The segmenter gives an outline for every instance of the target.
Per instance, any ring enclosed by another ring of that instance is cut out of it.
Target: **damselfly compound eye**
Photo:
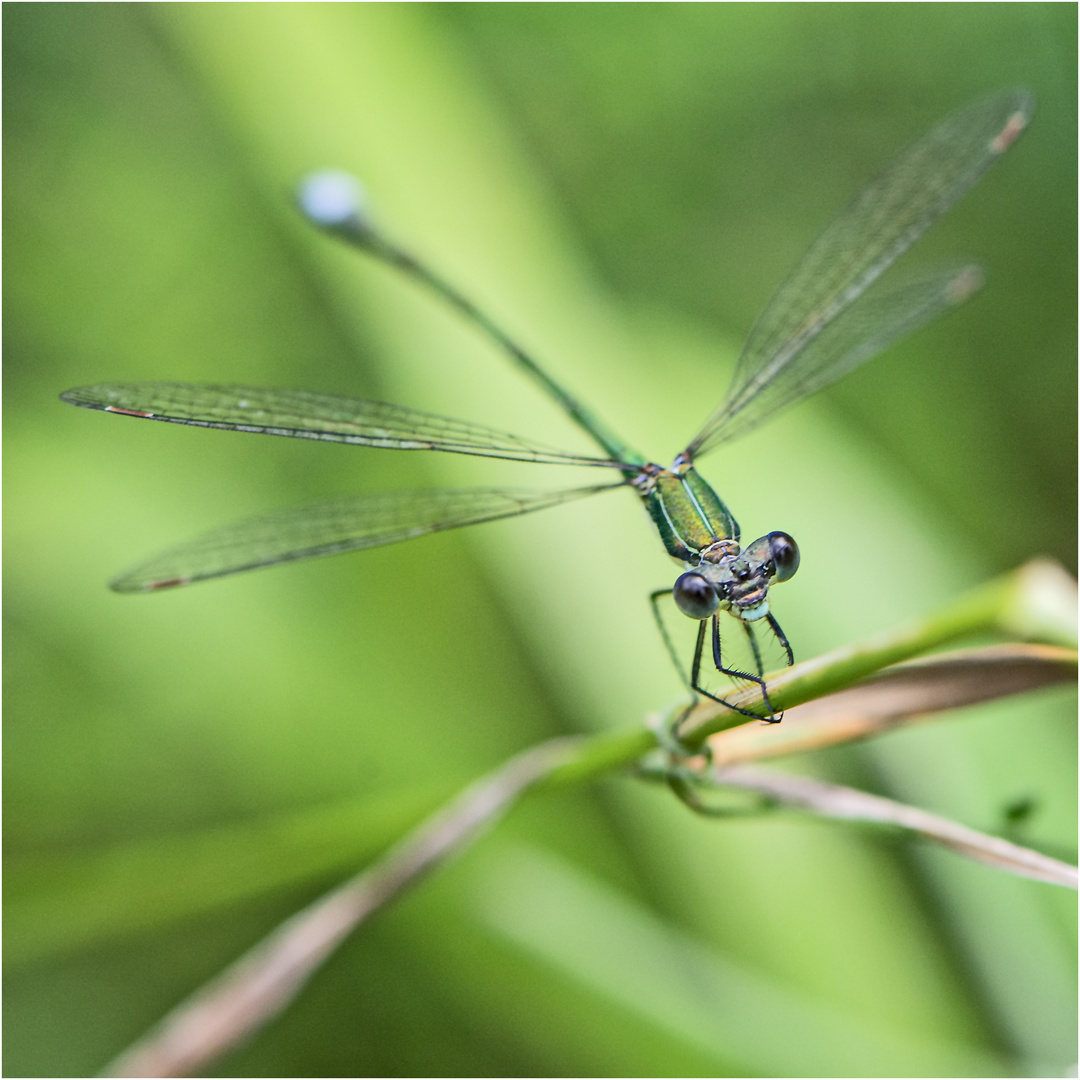
[[[782,532],[773,532],[768,535],[773,561],[775,568],[774,583],[783,582],[794,576],[800,564],[800,554],[797,544],[791,536]]]
[[[692,571],[682,574],[677,580],[673,588],[673,596],[678,609],[688,617],[698,620],[706,620],[718,610],[719,599],[714,588],[701,574]]]

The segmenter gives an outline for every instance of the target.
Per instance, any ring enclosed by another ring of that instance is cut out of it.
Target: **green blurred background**
[[[619,493],[528,518],[150,597],[111,595],[106,578],[160,548],[246,514],[354,491],[447,484],[563,485],[563,472],[125,422],[61,405],[60,390],[106,380],[172,379],[296,386],[392,400],[583,449],[570,425],[482,339],[414,289],[314,233],[289,206],[295,179],[316,167],[344,167],[364,176],[381,222],[479,300],[647,455],[668,460],[720,399],[742,337],[796,257],[865,180],[951,108],[1006,85],[1031,87],[1040,105],[1030,133],[905,261],[914,267],[975,256],[988,268],[986,290],[957,313],[702,466],[752,537],[779,527],[798,537],[804,568],[775,605],[800,658],[887,626],[1039,553],[1076,565],[1076,7],[1070,4],[12,5],[3,7],[5,143],[7,1075],[87,1075],[289,912],[371,858],[423,812],[507,755],[552,734],[632,726],[680,694],[644,600],[674,575],[634,500]],[[286,1015],[219,1067],[228,1075],[1058,1075],[1075,1059],[1075,906],[1073,894],[964,863],[944,853],[786,816],[721,825],[696,820],[663,793],[619,780],[534,802],[342,949]],[[1075,694],[1057,690],[792,763],[996,831],[1011,801],[1036,801],[1018,839],[1075,859]]]

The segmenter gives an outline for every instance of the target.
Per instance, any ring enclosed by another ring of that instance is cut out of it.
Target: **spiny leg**
[[[756,683],[761,689],[764,703],[771,717],[764,717],[723,700],[723,699],[707,693],[694,681],[693,688],[719,702],[751,718],[769,723],[779,722],[770,701],[765,682],[761,676],[725,667],[722,660],[721,641],[717,616],[713,616],[712,648],[714,665],[718,672],[733,678],[743,679]],[[760,672],[761,662],[756,640],[751,638]]]
[[[662,617],[658,600],[662,597],[671,595],[674,591],[669,588],[662,590],[657,590],[650,594],[650,603],[654,618],[670,658],[683,683],[687,689],[692,690],[691,682],[682,666],[666,625]]]
[[[751,624],[745,621],[740,620],[748,639],[754,658],[757,671],[760,677],[764,675],[764,670],[763,663],[759,646]]]
[[[758,674],[763,678],[764,674],[764,668],[760,648],[755,635],[752,624],[744,621],[742,623],[753,653]],[[763,698],[773,718],[765,722],[778,723],[783,719],[783,713],[776,717],[767,693],[764,682],[761,681]],[[790,646],[781,631],[778,636],[789,657],[789,666],[792,661]],[[774,627],[774,633],[778,629],[778,625],[770,614],[768,617],[770,625]]]
[[[685,758],[701,752],[709,753],[707,744],[702,750],[696,751],[682,743],[677,733],[697,702],[698,696],[696,685],[699,675],[705,628],[705,622],[700,622],[692,673],[689,678],[682,665],[660,609],[659,599],[672,594],[673,589],[655,590],[650,596],[650,602],[654,617],[673,665],[691,695],[691,702],[676,717],[663,725],[657,733],[658,741],[661,747],[675,758]]]
[[[699,751],[687,746],[679,738],[679,730],[691,712],[699,694],[751,719],[762,720],[760,715],[740,707],[709,691],[701,683],[701,669],[707,620],[700,621],[690,675],[688,679],[660,610],[659,599],[672,593],[671,589],[655,590],[649,597],[654,618],[674,667],[694,697],[685,710],[658,731],[658,740],[662,749],[678,759],[700,753],[710,756],[707,742]],[[764,682],[760,677],[762,662],[756,640],[747,626],[759,673],[759,677],[724,667],[721,658],[719,626],[717,616],[713,616],[713,658],[716,669],[722,674],[755,682],[762,687],[763,699],[770,713],[774,713]]]
[[[684,759],[698,753],[710,754],[707,743],[699,751],[684,744],[679,737],[679,730],[692,711],[698,700],[697,685],[700,668],[706,622],[700,622],[690,679],[687,678],[660,615],[656,599],[672,590],[665,590],[653,594],[652,599],[656,617],[673,663],[691,694],[691,701],[677,716],[660,727],[657,733],[658,742],[662,749],[676,759]],[[682,798],[680,791],[673,782],[672,787],[677,795]]]
[[[698,813],[710,816],[724,816],[724,812],[713,813],[702,801],[693,787],[691,776],[683,769],[674,764],[668,771],[667,782],[674,794],[691,809]],[[721,704],[754,720],[761,720],[765,718],[731,703],[705,689],[700,683],[701,669],[707,620],[702,620],[699,625],[691,673],[691,687],[693,691]],[[711,748],[707,741],[698,749],[693,751],[682,743],[678,735],[679,728],[690,712],[688,708],[660,737],[661,745],[677,758],[685,758],[694,754],[704,755],[707,761],[711,761]],[[749,674],[724,667],[721,660],[719,621],[717,616],[712,616],[712,647],[714,664],[720,673],[733,677],[749,679],[760,684],[766,706],[773,712],[763,679]]]
[[[690,684],[693,691],[732,710],[755,720],[765,719],[758,714],[738,706],[711,692],[702,685],[700,680],[706,623],[704,619],[700,624],[696,646]],[[772,711],[763,680],[748,673],[724,667],[721,658],[719,623],[719,615],[714,615],[711,620],[712,624],[712,647],[714,666],[718,672],[729,677],[745,679],[756,683],[761,686],[766,706]]]
[[[766,617],[770,627],[784,649],[787,656],[787,665],[791,667],[794,663],[793,652],[789,642],[777,621],[770,612]]]

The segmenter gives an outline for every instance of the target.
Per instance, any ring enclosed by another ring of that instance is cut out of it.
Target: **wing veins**
[[[191,426],[403,450],[431,450],[520,461],[618,468],[621,462],[557,450],[538,442],[488,427],[396,405],[310,391],[269,389],[230,384],[114,383],[73,389],[60,396],[67,403],[114,413]]]
[[[119,592],[154,591],[282,563],[389,544],[437,532],[525,514],[626,485],[622,483],[556,491],[486,488],[415,490],[357,495],[263,514],[223,527],[170,549],[112,580],[109,586]]]
[[[970,188],[1015,139],[1026,124],[1034,104],[1024,91],[1012,91],[974,102],[950,116],[902,153],[884,172],[868,184],[816,240],[772,298],[755,325],[742,352],[727,397],[684,452],[691,457],[698,456],[764,420],[772,411],[759,400],[775,382],[790,383],[789,392],[804,384],[819,390],[855,366],[827,365],[812,345],[833,321],[841,317],[920,236]],[[803,369],[808,359],[821,365],[808,376]],[[788,403],[803,395],[787,392],[776,395]],[[741,421],[740,414],[754,404],[753,417]],[[871,358],[877,351],[860,354],[859,364]]]

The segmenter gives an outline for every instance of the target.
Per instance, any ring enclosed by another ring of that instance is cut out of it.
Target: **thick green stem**
[[[781,711],[846,688],[885,667],[907,660],[968,636],[995,634],[1076,647],[1076,583],[1057,563],[1036,559],[1005,575],[965,593],[939,611],[767,676],[768,695],[774,708]],[[700,745],[709,735],[744,722],[742,716],[708,700],[695,706],[680,736],[690,746]],[[729,695],[733,704],[765,714],[760,691],[757,687]]]

